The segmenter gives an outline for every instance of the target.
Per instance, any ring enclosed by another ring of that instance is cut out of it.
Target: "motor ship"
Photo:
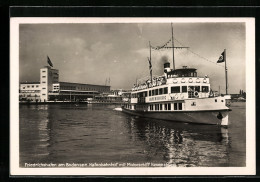
[[[150,78],[143,83],[135,84],[132,89],[129,101],[122,106],[122,110],[123,112],[138,116],[143,117],[189,123],[206,124],[210,124],[226,126],[228,125],[228,115],[231,110],[227,106],[227,96],[215,96],[211,90],[210,81],[208,76],[206,75],[202,77],[198,76],[197,69],[184,66],[182,68],[174,69],[175,65],[171,70],[169,62],[165,62],[162,68],[164,70],[164,74],[153,78],[151,68],[150,71]],[[150,46],[150,58],[148,58],[149,63],[151,63],[151,44]],[[172,47],[173,53],[175,47],[172,39]],[[174,52],[173,54],[173,65],[174,63]]]

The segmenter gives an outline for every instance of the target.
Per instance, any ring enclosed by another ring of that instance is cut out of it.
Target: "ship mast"
[[[190,47],[175,47],[174,44],[173,29],[173,25],[171,22],[171,32],[172,34],[171,39],[172,43],[172,47],[163,47],[165,48],[169,49],[167,48],[172,48],[173,50],[173,70],[175,70],[175,62],[174,53],[174,49],[179,49],[188,48]]]

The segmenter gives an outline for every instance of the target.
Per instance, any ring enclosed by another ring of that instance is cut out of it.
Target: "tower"
[[[49,99],[49,92],[52,91],[52,84],[54,83],[58,83],[59,81],[59,71],[57,69],[53,69],[49,66],[45,66],[45,67],[40,69],[40,76],[41,94],[41,101],[48,101]]]

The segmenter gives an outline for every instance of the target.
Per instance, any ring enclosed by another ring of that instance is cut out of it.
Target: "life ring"
[[[199,95],[197,91],[194,92],[195,97],[198,97]]]
[[[200,83],[200,79],[198,77],[196,80],[197,83]]]
[[[219,112],[217,116],[218,119],[222,119],[223,117],[221,113]]]
[[[192,78],[189,78],[189,83],[192,83],[193,82]]]
[[[185,83],[185,79],[183,78],[182,77],[181,83]]]
[[[203,81],[205,84],[207,81],[205,77]]]
[[[173,83],[177,83],[178,82],[176,78],[174,78]]]

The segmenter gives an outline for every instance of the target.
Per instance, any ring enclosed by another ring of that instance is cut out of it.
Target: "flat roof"
[[[92,84],[80,83],[66,82],[60,82],[58,83],[71,84],[83,85],[94,86],[100,86],[105,87],[109,87],[111,86],[103,85],[98,85]]]
[[[40,84],[40,82],[20,82],[20,84]]]

